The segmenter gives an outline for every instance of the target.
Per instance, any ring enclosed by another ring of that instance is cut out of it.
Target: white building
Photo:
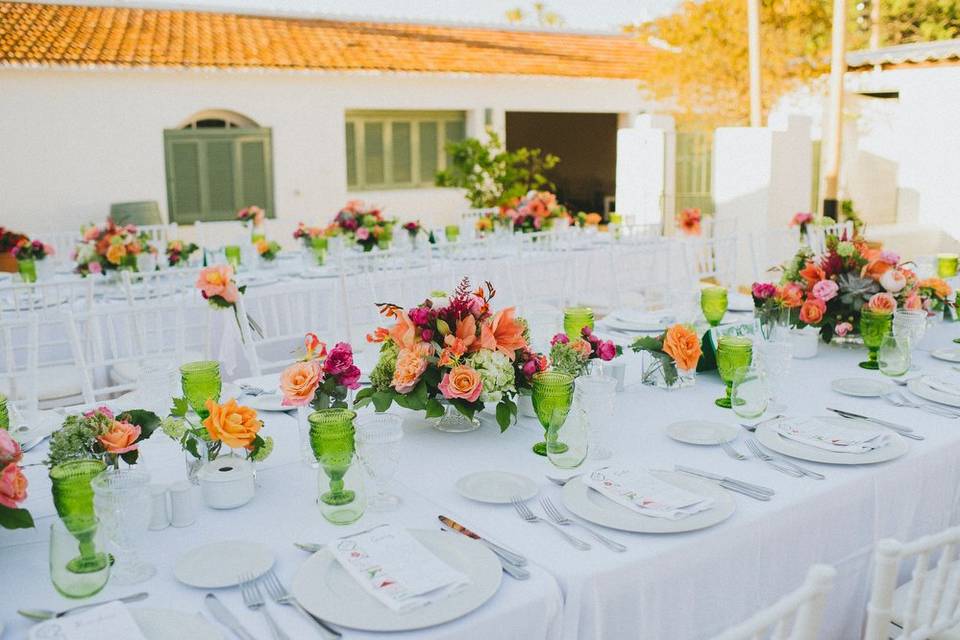
[[[614,191],[617,129],[646,108],[637,82],[644,72],[646,47],[630,38],[612,35],[255,16],[220,13],[0,2],[0,225],[24,230],[67,229],[106,218],[111,202],[157,201],[166,220],[177,222],[232,219],[236,210],[251,203],[265,207],[285,234],[300,220],[326,222],[349,199],[358,198],[383,206],[393,216],[436,224],[453,219],[468,206],[460,191],[433,187],[433,172],[445,165],[444,141],[479,135],[488,124],[504,133],[508,147],[541,147],[562,157],[555,174],[560,196],[585,208],[598,209]]]

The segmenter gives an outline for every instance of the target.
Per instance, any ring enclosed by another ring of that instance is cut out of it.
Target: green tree
[[[561,15],[557,13],[547,9],[545,3],[539,2],[532,2],[533,15],[529,16],[522,8],[518,7],[508,10],[505,14],[507,21],[513,24],[523,24],[531,17],[535,21],[536,25],[542,28],[556,28],[564,26],[565,21]]]

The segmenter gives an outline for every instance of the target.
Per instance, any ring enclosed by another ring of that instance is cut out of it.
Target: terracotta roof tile
[[[101,65],[179,68],[198,67],[479,73],[641,79],[647,70],[650,48],[629,37],[465,27],[256,16],[207,12],[0,2],[0,65]]]

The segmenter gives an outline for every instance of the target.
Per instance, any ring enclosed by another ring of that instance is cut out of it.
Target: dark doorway
[[[616,145],[618,114],[612,113],[506,112],[506,146],[511,150],[522,147],[540,148],[559,157],[561,161],[547,176],[556,184],[558,199],[572,211],[604,212],[604,197],[613,196],[615,191]]]

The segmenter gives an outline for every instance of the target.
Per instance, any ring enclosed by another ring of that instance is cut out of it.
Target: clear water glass
[[[566,469],[575,468],[581,465],[587,457],[589,451],[590,425],[585,410],[575,395],[573,402],[569,409],[557,409],[554,413],[554,418],[549,421],[546,434],[546,455],[549,461],[556,467]]]
[[[734,374],[730,399],[732,410],[741,418],[755,418],[761,416],[767,409],[769,397],[769,390],[765,373],[759,367],[753,366],[739,367]]]
[[[593,460],[602,460],[609,459],[612,455],[611,449],[605,446],[608,438],[608,430],[613,418],[617,382],[614,378],[601,375],[597,376],[593,375],[580,377],[576,382],[575,397],[583,411],[588,422],[589,458]]]
[[[769,393],[769,410],[777,412],[785,411],[786,407],[782,400],[789,379],[793,356],[793,344],[789,340],[783,339],[781,340],[761,341],[756,345],[755,364],[766,375]]]
[[[159,415],[165,415],[169,408],[173,397],[179,395],[178,372],[173,361],[167,358],[158,357],[147,359],[141,363],[136,385],[136,397],[140,408],[148,409]]]
[[[374,481],[375,494],[368,500],[368,508],[372,511],[389,511],[397,508],[401,500],[398,496],[388,493],[387,489],[399,470],[401,451],[401,442],[403,437],[402,418],[396,415],[384,413],[377,413],[359,416],[355,420],[355,442],[358,455],[369,477]]]
[[[55,518],[51,524],[49,550],[49,565],[51,581],[57,592],[68,598],[83,598],[90,597],[100,592],[106,584],[111,572],[111,564],[104,548],[103,536],[97,518],[83,519],[80,523],[69,521],[65,522],[59,518]],[[75,560],[82,555],[89,558],[89,562],[78,564]]]
[[[91,481],[94,497],[94,509],[103,530],[112,547],[115,560],[113,571],[113,581],[118,584],[127,585],[141,583],[156,574],[155,566],[141,559],[140,549],[148,530],[152,509],[150,490],[150,474],[132,469],[106,470]]]
[[[892,326],[894,335],[908,339],[910,344],[910,348],[915,349],[919,342],[924,337],[927,327],[927,312],[923,310],[911,310],[899,309],[895,312]]]
[[[877,360],[881,373],[893,377],[904,375],[911,367],[910,339],[906,336],[888,335],[883,337],[877,355]]]

